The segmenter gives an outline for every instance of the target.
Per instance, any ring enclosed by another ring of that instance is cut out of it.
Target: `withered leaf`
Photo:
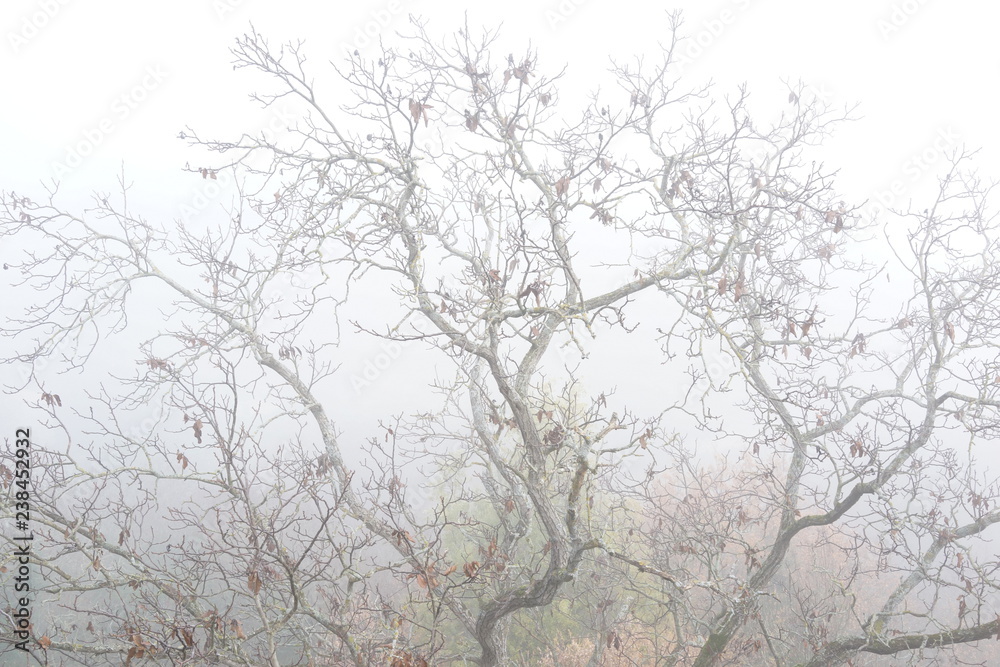
[[[262,579],[256,571],[251,571],[248,575],[247,581],[249,590],[252,594],[257,595],[261,589],[262,585]]]
[[[410,97],[409,106],[410,114],[415,122],[419,122],[421,115],[422,115],[425,123],[425,127],[429,124],[429,119],[427,113],[427,109],[433,108],[432,105],[420,102]]]
[[[476,131],[479,125],[480,121],[480,113],[478,110],[474,115],[465,110],[465,124],[468,130],[474,132]]]
[[[570,178],[568,176],[564,176],[557,181],[555,185],[556,187],[556,194],[558,198],[564,195],[568,192],[570,182]]]
[[[647,429],[640,437],[638,441],[642,449],[648,449],[649,440],[652,435],[651,429]]]

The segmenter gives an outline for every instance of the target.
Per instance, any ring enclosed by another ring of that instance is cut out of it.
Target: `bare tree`
[[[996,348],[997,224],[986,204],[990,188],[965,170],[969,155],[957,154],[928,210],[869,220],[835,193],[832,173],[808,158],[810,150],[851,113],[828,110],[801,85],[790,85],[783,112],[769,122],[753,120],[747,91],[716,98],[709,88],[688,90],[675,74],[676,22],[660,63],[614,64],[611,87],[571,109],[559,74],[549,75],[534,52],[496,57],[496,34],[462,30],[439,42],[416,20],[411,33],[370,61],[357,55],[333,71],[349,99],[314,83],[300,44],[274,49],[254,31],[235,46],[236,65],[262,71],[280,87],[256,98],[266,107],[294,103],[298,120],[285,134],[210,141],[189,128],[181,135],[215,157],[191,178],[228,178],[239,194],[232,211],[206,225],[149,219],[131,209],[128,180],[78,214],[61,207],[55,187],[42,197],[6,192],[0,201],[3,240],[21,254],[7,266],[36,300],[3,328],[11,347],[5,361],[24,376],[7,384],[44,414],[47,437],[34,446],[33,512],[38,580],[33,651],[40,662],[271,665],[585,664],[589,665],[862,664],[871,655],[926,663],[947,648],[999,636],[997,554],[982,545],[999,519],[997,476],[977,463],[977,450],[996,436],[1000,364]],[[407,388],[438,407],[390,416],[368,427],[364,448],[340,434],[353,408],[329,390],[356,335],[341,337],[342,318],[357,333],[438,358],[439,374]],[[101,374],[112,344],[138,371]],[[610,370],[606,351],[623,347],[630,367]]]

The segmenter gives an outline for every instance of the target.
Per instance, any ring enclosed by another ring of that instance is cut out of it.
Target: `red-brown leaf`
[[[556,182],[556,193],[557,197],[561,197],[567,193],[569,188],[570,180],[568,176],[565,176]]]

